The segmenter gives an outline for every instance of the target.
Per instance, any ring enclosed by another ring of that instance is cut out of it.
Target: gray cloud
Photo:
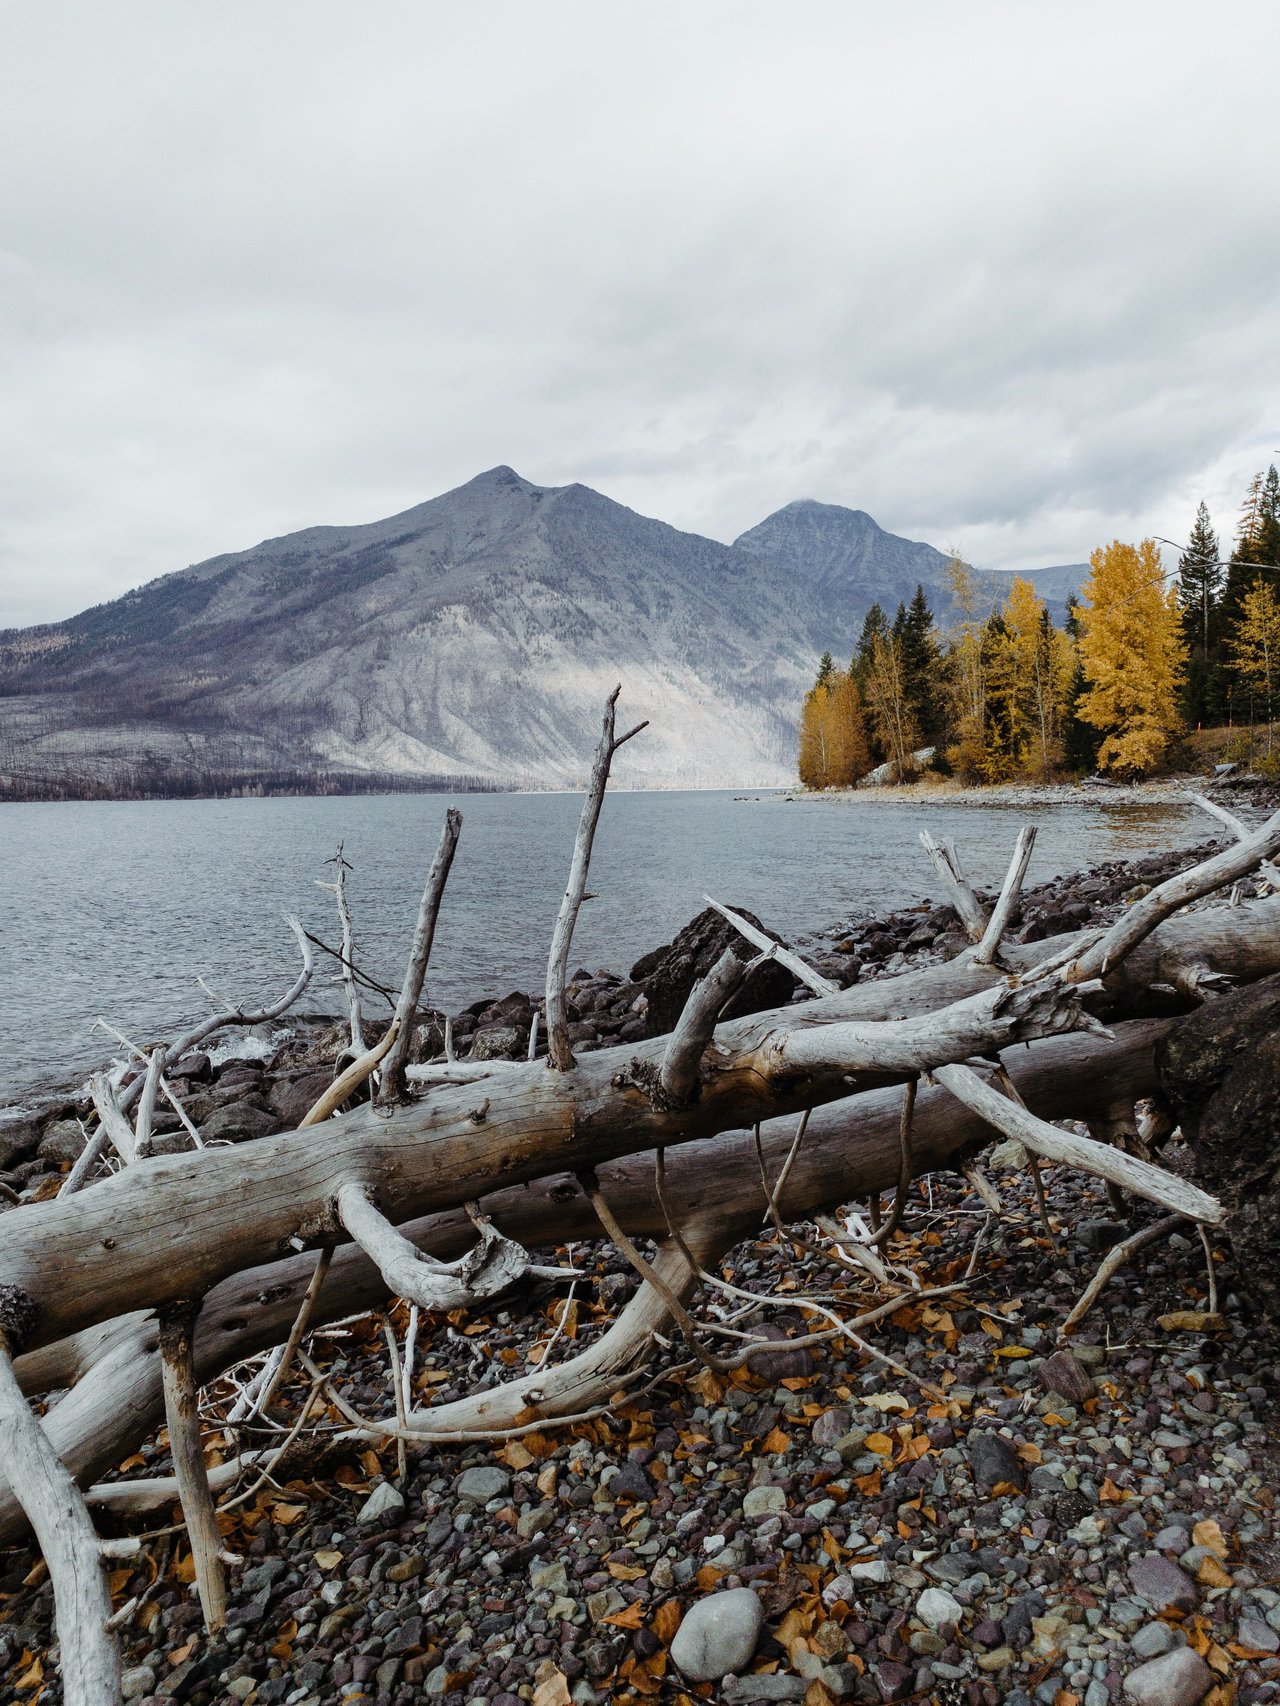
[[[1113,535],[1180,534],[1203,495],[1228,533],[1248,475],[1280,450],[1278,238],[1262,191],[1277,158],[1275,27],[1262,0],[1204,10],[1178,2],[1036,8],[995,0],[889,9],[854,0],[573,3],[350,7],[327,0],[279,5],[24,7],[10,0],[0,82],[0,475],[0,625],[58,617],[183,563],[317,521],[371,519],[421,500],[501,460],[546,484],[581,479],[652,515],[728,538],[798,495],[862,506],[890,527],[1004,566],[1077,559]]]

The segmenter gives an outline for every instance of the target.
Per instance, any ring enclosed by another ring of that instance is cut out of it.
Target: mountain
[[[619,784],[674,786],[787,784],[793,777],[798,708],[822,650],[849,651],[868,606],[877,599],[891,611],[921,583],[945,614],[944,554],[885,532],[864,512],[804,501],[786,506],[728,546],[645,517],[584,486],[538,487],[502,466],[387,520],[359,526],[310,528],[170,574],[61,623],[0,634],[0,794],[165,793],[268,787],[320,788],[365,785],[566,787],[584,782],[606,694],[623,683],[622,717],[652,724],[619,766]]]
[[[924,587],[937,614],[944,622],[954,613],[945,577],[949,556],[930,545],[886,532],[864,511],[802,499],[785,506],[734,540],[734,547],[776,562],[808,585],[817,587],[841,612],[843,629],[850,628],[846,613],[853,612],[858,625],[872,603],[878,602],[891,618],[899,602],[908,604],[918,584]],[[1086,563],[1015,571],[1033,582],[1057,620],[1062,621],[1067,595],[1078,590],[1090,570]],[[989,570],[984,577],[994,601],[1003,597],[1013,572]]]

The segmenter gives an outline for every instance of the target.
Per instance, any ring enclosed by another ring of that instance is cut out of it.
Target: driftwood
[[[85,1686],[64,1670],[69,1700],[111,1699],[101,1568],[87,1569],[90,1522],[75,1483],[90,1484],[168,1415],[176,1473],[207,1624],[225,1615],[224,1563],[197,1419],[197,1390],[241,1359],[283,1345],[245,1401],[250,1414],[278,1392],[294,1359],[312,1372],[311,1396],[323,1386],[359,1438],[426,1441],[509,1437],[548,1421],[598,1413],[646,1378],[655,1342],[674,1328],[696,1356],[716,1367],[736,1366],[756,1343],[750,1330],[694,1318],[699,1286],[759,1306],[713,1271],[724,1253],[768,1216],[776,1227],[896,1185],[891,1221],[862,1241],[825,1220],[841,1260],[887,1284],[891,1243],[908,1178],[944,1165],[968,1166],[992,1134],[1015,1135],[1028,1151],[1093,1173],[1202,1225],[1223,1222],[1217,1201],[1140,1156],[1060,1131],[1049,1122],[1070,1116],[1107,1128],[1155,1087],[1152,1048],[1168,1016],[1222,986],[1280,971],[1280,897],[1186,913],[1186,905],[1246,876],[1280,850],[1280,816],[1136,902],[1113,926],[1027,947],[1006,942],[1035,834],[1024,830],[992,912],[978,903],[953,849],[924,840],[975,946],[951,964],[844,991],[727,911],[735,926],[819,992],[817,1001],[719,1024],[718,1016],[751,967],[728,954],[696,988],[672,1036],[575,1057],[568,1041],[564,985],[611,761],[626,739],[614,734],[615,692],[609,702],[546,973],[547,1062],[444,1062],[406,1075],[406,1051],[461,819],[450,812],[426,888],[395,1019],[381,1043],[353,1061],[296,1132],[242,1146],[147,1159],[147,1142],[165,1065],[219,1023],[246,1022],[239,1009],[152,1053],[130,1087],[108,1078],[97,1085],[100,1126],[129,1165],[86,1189],[6,1214],[0,1286],[9,1313],[2,1376],[32,1395],[70,1388],[40,1422],[0,1386],[0,1422],[19,1443],[44,1442],[0,1493],[0,1538],[21,1532],[25,1512],[47,1552],[63,1619],[93,1601]],[[408,1409],[407,1374],[391,1338],[394,1418],[360,1417],[325,1382],[303,1346],[307,1328],[400,1295],[422,1311],[469,1306],[532,1274],[569,1275],[531,1261],[528,1248],[599,1234],[602,1226],[642,1278],[637,1294],[600,1341],[564,1362],[421,1413]],[[893,1296],[849,1322],[803,1297],[813,1345],[838,1336],[895,1368],[860,1333],[897,1303]],[[47,1518],[55,1462],[68,1515],[60,1539]],[[353,1108],[348,1099],[382,1068],[374,1102]],[[343,977],[350,971],[350,920],[343,917]],[[994,1084],[972,1064],[998,1062]],[[637,1237],[657,1240],[656,1258],[641,1252]],[[352,1041],[360,1028],[348,980]]]

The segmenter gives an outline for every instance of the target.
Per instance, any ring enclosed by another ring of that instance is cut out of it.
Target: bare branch
[[[936,1067],[931,1076],[998,1130],[1022,1143],[1029,1151],[1053,1161],[1074,1166],[1183,1215],[1214,1225],[1222,1225],[1226,1217],[1223,1207],[1215,1198],[1189,1183],[1157,1167],[1105,1145],[1058,1130],[986,1084],[971,1068],[957,1063]]]
[[[553,932],[548,961],[545,986],[545,1009],[549,1066],[558,1071],[570,1071],[576,1063],[568,1037],[566,994],[569,957],[578,914],[584,902],[593,843],[607,786],[613,755],[621,745],[647,726],[647,722],[640,723],[620,739],[614,738],[616,705],[621,689],[620,684],[606,700],[602,727],[572,855],[569,878]]]
[[[206,1626],[212,1633],[225,1627],[227,1611],[227,1586],[222,1560],[222,1544],[203,1454],[194,1363],[194,1326],[199,1304],[180,1303],[167,1306],[159,1315],[159,1336],[167,1427],[176,1480],[191,1547],[197,1588]]]
[[[109,1586],[97,1536],[81,1493],[21,1391],[12,1366],[8,1341],[0,1330],[0,1460],[28,1517],[48,1567],[54,1591],[64,1696],[67,1706],[113,1706],[120,1696],[121,1672],[119,1649],[108,1628],[112,1613]]]
[[[405,1094],[404,1071],[412,1041],[414,1018],[422,990],[442,897],[456,849],[462,823],[462,813],[450,807],[446,812],[439,845],[425,885],[403,985],[393,1021],[397,1029],[397,1037],[385,1066],[378,1101],[386,1106],[402,1100]]]
[[[785,967],[800,981],[821,997],[840,993],[840,986],[811,967],[798,955],[757,928],[739,914],[705,894],[703,900],[731,924],[746,940]]]
[[[703,979],[695,983],[667,1045],[659,1070],[659,1080],[663,1092],[672,1106],[686,1104],[697,1092],[699,1066],[722,1009],[752,971],[768,956],[745,963],[728,948]]]
[[[1019,833],[1013,856],[996,903],[981,939],[972,956],[976,964],[995,964],[1002,939],[1018,901],[1036,839],[1035,826],[1025,826]]]
[[[955,847],[950,840],[937,841],[928,831],[921,831],[919,839],[964,927],[972,942],[980,943],[986,930],[987,914],[975,894],[961,866]]]

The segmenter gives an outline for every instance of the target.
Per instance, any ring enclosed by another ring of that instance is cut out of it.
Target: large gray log
[[[49,1435],[78,1480],[86,1485],[138,1447],[164,1416],[155,1319],[135,1313],[26,1354],[15,1366],[25,1390],[32,1393],[71,1387],[44,1419]],[[815,1111],[782,1193],[781,1211],[794,1219],[887,1188],[898,1179],[900,1092],[893,1088],[844,1100]],[[1156,1089],[1153,1050],[1173,1021],[1159,1020],[1121,1024],[1113,1040],[1074,1035],[1009,1051],[1007,1066],[1022,1098],[1043,1118],[1092,1117],[1123,1096],[1135,1100]],[[205,1384],[232,1364],[280,1342],[288,1332],[314,1271],[315,1256],[306,1254],[236,1275],[210,1292],[196,1326],[196,1377]],[[750,1134],[736,1130],[666,1157],[666,1195],[684,1223],[749,1236],[758,1229],[765,1205]],[[599,1224],[577,1184],[557,1174],[530,1186],[512,1187],[487,1198],[486,1208],[503,1232],[529,1246],[594,1237]],[[921,1174],[947,1166],[967,1147],[989,1141],[990,1128],[942,1089],[924,1089],[918,1097],[913,1122],[913,1152]],[[626,1157],[600,1169],[600,1180],[615,1215],[632,1237],[664,1237],[667,1226],[654,1189],[654,1156],[648,1153]],[[384,1303],[388,1289],[372,1262],[352,1246],[337,1249],[311,1316],[317,1325]],[[419,1219],[400,1230],[438,1259],[453,1259],[474,1242],[474,1226],[462,1210]],[[771,1175],[777,1177],[793,1143],[793,1118],[766,1122],[761,1139]],[[0,1469],[0,1544],[18,1538],[24,1521]]]

